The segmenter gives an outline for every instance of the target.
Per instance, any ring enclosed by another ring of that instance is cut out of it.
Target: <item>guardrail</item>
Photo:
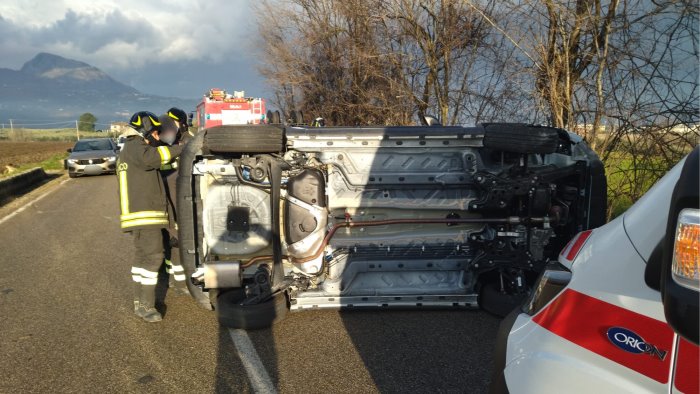
[[[23,193],[32,187],[48,178],[48,176],[42,168],[38,167],[26,171],[1,180],[0,181],[0,204],[11,198]]]

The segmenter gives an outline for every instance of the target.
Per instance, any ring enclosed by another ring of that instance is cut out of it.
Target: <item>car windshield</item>
[[[78,152],[84,151],[99,150],[112,150],[112,146],[108,139],[103,140],[92,140],[78,141],[74,147],[73,151]]]

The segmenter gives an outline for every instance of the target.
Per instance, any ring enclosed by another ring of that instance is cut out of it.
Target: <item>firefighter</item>
[[[169,278],[170,287],[174,288],[175,292],[180,295],[190,295],[185,281],[186,279],[184,269],[179,263],[179,257],[177,233],[176,188],[176,183],[178,174],[177,167],[178,161],[172,161],[171,163],[163,164],[159,171],[165,187],[169,220],[168,228],[163,230],[164,261]],[[180,142],[180,138],[186,136],[171,113],[172,109],[166,115],[162,115],[159,119],[160,125],[158,146],[172,146]]]
[[[157,322],[162,320],[162,315],[155,309],[156,287],[159,268],[163,262],[164,254],[162,229],[168,228],[169,218],[163,182],[159,172],[161,166],[172,162],[182,152],[183,146],[158,146],[158,134],[161,124],[156,116],[150,112],[142,111],[134,114],[128,124],[134,129],[129,131],[124,147],[120,152],[117,164],[121,214],[120,218],[122,231],[132,233],[136,252],[136,260],[131,270],[134,284],[134,311],[137,316],[148,322]]]
[[[325,127],[325,119],[322,117],[318,117],[314,119],[311,125],[311,127]]]

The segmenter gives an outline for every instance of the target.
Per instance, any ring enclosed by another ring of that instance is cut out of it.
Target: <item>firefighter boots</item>
[[[155,286],[142,285],[140,291],[139,304],[135,314],[147,322],[158,322],[162,320],[162,316],[155,307]]]

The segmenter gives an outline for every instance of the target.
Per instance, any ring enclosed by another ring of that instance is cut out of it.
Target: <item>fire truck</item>
[[[265,100],[262,98],[245,97],[245,91],[236,91],[232,94],[229,94],[223,89],[214,88],[209,90],[202,100],[197,106],[196,114],[198,122],[198,127],[200,130],[206,128],[223,125],[232,125],[261,124],[266,123],[266,113]]]

